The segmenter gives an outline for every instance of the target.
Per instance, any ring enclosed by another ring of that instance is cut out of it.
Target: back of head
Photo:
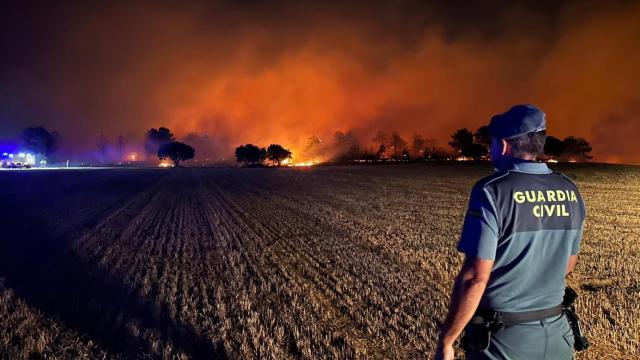
[[[492,159],[498,162],[497,156],[505,156],[529,159],[534,159],[543,153],[546,136],[546,116],[544,112],[538,108],[532,105],[527,104],[514,106],[506,112],[492,117],[489,127],[489,131],[494,141],[495,147],[500,149],[492,149]],[[503,147],[503,139],[508,145],[508,154]]]

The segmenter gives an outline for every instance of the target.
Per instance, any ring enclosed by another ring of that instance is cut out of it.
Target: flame
[[[290,166],[299,167],[308,167],[316,165],[320,163],[320,161],[316,160],[310,160],[312,161],[299,162],[291,164]]]
[[[163,162],[165,161],[158,163],[158,167],[165,168],[173,167],[173,164],[172,164],[168,162]]]

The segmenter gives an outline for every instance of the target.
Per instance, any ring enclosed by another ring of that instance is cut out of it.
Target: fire
[[[313,160],[309,161],[301,162],[294,163],[288,166],[301,167],[306,167],[313,166],[319,163],[319,161],[317,160]]]
[[[559,162],[555,159],[550,159],[546,161],[549,163],[555,163]]]
[[[173,167],[173,164],[172,164],[168,162],[163,162],[165,161],[158,163],[158,167],[164,168]]]

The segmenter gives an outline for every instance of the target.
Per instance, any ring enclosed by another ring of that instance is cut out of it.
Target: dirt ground
[[[463,257],[455,251],[470,188],[477,179],[491,173],[489,164],[409,164],[376,166],[322,166],[310,168],[252,169],[133,169],[0,172],[0,359],[136,358],[318,358],[414,359],[427,357],[433,351],[438,325],[445,313],[452,281]],[[640,167],[569,164],[555,167],[575,179],[587,203],[588,217],[578,266],[569,281],[579,291],[578,311],[593,347],[577,359],[639,359],[640,353]]]

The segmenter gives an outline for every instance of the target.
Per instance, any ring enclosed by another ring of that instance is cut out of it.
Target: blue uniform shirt
[[[551,171],[544,163],[513,159],[505,171],[498,172],[477,182],[472,190],[460,240],[457,249],[470,257],[495,260],[490,278],[480,304],[481,308],[505,312],[517,312],[544,309],[560,304],[564,295],[565,283],[565,274],[569,256],[578,254],[586,212],[582,198],[575,184],[561,173]]]

